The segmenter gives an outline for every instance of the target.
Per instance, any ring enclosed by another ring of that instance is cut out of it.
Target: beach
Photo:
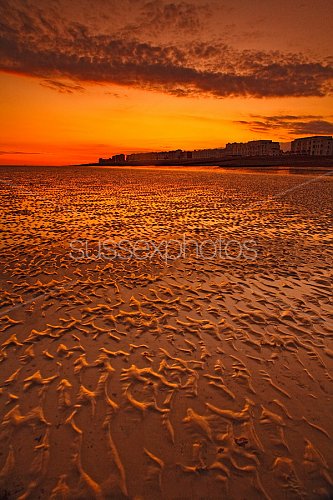
[[[91,498],[172,499],[327,499],[333,496],[332,368],[333,364],[332,247],[333,178],[330,171],[302,173],[229,170],[217,168],[0,167],[2,224],[1,259],[0,378],[0,498],[33,499]]]

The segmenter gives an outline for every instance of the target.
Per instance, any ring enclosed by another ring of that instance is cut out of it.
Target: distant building
[[[195,150],[192,153],[192,158],[195,159],[207,159],[220,158],[224,156],[225,156],[225,149],[223,148],[217,148],[213,149],[209,149]]]
[[[137,161],[144,162],[142,161],[147,162],[154,161],[158,159],[158,153],[156,152],[148,152],[146,153],[136,153],[128,155],[127,154],[126,161],[129,162],[135,162]]]
[[[181,159],[183,153],[181,149],[177,149],[179,150],[170,151],[156,152],[138,153],[127,155],[127,162],[134,162],[138,161],[141,162],[162,161],[166,161],[171,160],[173,161]]]
[[[180,160],[182,156],[182,152],[181,148],[176,150],[163,152],[159,152],[158,155],[158,160]]]
[[[255,141],[250,141],[246,143],[229,143],[226,145],[225,152],[226,155],[239,156],[277,156],[281,154],[280,146],[279,142],[274,142],[270,140],[259,140]]]
[[[111,161],[113,161],[111,157],[109,158],[99,158],[99,164],[102,165],[107,165],[111,163],[113,162]]]
[[[225,155],[225,148],[216,148],[214,149],[206,149],[190,151],[183,151],[179,149],[171,151],[154,152],[144,153],[139,153],[127,155],[127,162],[138,161],[142,162],[161,161],[180,161],[190,159],[207,159],[220,158]]]
[[[292,141],[291,144],[291,152],[295,154],[309,155],[322,156],[329,156],[333,155],[333,140],[332,136],[313,136],[311,137],[299,138]]]
[[[193,157],[193,151],[183,151],[182,154],[181,158],[184,159],[192,159]]]
[[[119,163],[124,163],[125,161],[125,155],[123,154],[118,154],[108,158],[99,158],[99,164],[102,165],[107,165]]]
[[[123,154],[118,154],[113,156],[112,157],[112,161],[116,163],[118,162],[120,163],[125,162],[125,155]]]

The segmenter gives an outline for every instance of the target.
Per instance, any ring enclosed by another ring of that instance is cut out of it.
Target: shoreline
[[[281,157],[251,157],[243,158],[235,157],[226,159],[216,158],[203,161],[191,161],[181,162],[161,161],[146,163],[148,162],[123,162],[99,164],[95,162],[57,165],[45,165],[23,164],[10,165],[2,164],[0,167],[94,167],[117,167],[135,167],[139,168],[146,167],[180,167],[178,168],[208,167],[223,168],[229,170],[238,169],[271,171],[277,169],[288,168],[297,171],[304,169],[308,170],[313,169],[321,169],[326,170],[333,169],[333,156],[326,157],[314,156],[302,156],[296,157],[293,155],[285,155]]]
[[[246,157],[241,158],[237,157],[224,158],[214,158],[203,161],[204,160],[192,161],[167,161],[167,160],[152,162],[150,166],[178,166],[182,167],[207,166],[232,167],[238,168],[247,167],[255,168],[258,167],[320,167],[333,168],[333,156],[326,157],[316,156],[306,156],[284,155],[281,157]],[[146,166],[148,162],[119,162],[115,163],[111,162],[104,163],[106,164],[92,163],[77,164],[72,166],[93,166],[108,167],[112,166],[119,167],[123,166],[134,167]]]

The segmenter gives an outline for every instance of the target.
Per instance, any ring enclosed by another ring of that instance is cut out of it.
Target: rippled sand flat
[[[1,240],[0,385],[0,498],[27,499],[102,498],[165,499],[254,499],[333,498],[332,366],[333,362],[332,251],[332,176],[226,172],[216,169],[9,168],[2,167],[0,188],[3,231]],[[147,239],[157,242],[185,235],[200,242],[220,238],[255,241],[256,258],[209,259],[192,254],[164,262],[157,254],[151,259],[97,259],[98,240]],[[70,245],[73,240],[89,241],[90,258],[73,260]]]

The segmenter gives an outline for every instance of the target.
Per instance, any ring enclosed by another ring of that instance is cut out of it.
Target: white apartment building
[[[170,151],[156,152],[152,152],[138,153],[127,155],[127,161],[130,162],[135,161],[146,162],[160,160],[177,160],[181,159],[182,155],[182,150],[178,150]]]
[[[279,142],[274,142],[270,140],[259,140],[255,141],[250,141],[246,143],[227,143],[225,150],[225,154],[229,155],[238,156],[276,156],[281,154],[280,146]]]
[[[295,154],[309,155],[322,156],[333,156],[333,140],[332,136],[313,136],[311,137],[299,138],[292,141],[291,144],[291,152]]]
[[[145,153],[136,153],[128,155],[127,154],[126,160],[127,162],[138,161],[145,161],[149,162],[150,161],[154,161],[158,159],[158,153],[156,152],[149,152]]]
[[[219,158],[223,157],[225,154],[225,149],[223,148],[216,148],[212,149],[208,149],[196,150],[192,151],[192,158],[195,159],[202,159]]]

